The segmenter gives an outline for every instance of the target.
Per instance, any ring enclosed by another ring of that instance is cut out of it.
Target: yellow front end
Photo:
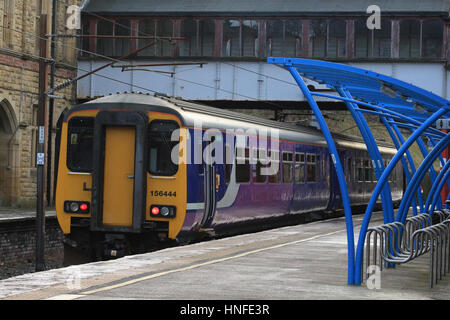
[[[132,222],[132,216],[134,193],[140,190],[133,190],[134,172],[135,132],[134,127],[106,126],[105,131],[103,162],[104,160],[102,184],[102,225],[117,227],[129,227]],[[78,143],[80,138],[69,130],[69,126],[71,119],[95,118],[100,110],[81,110],[72,113],[62,127],[56,197],[56,208],[58,221],[64,234],[71,234],[71,218],[91,218],[93,195],[92,197],[93,177],[92,171],[70,170],[68,164],[69,148]],[[187,195],[186,185],[186,166],[185,162],[180,162],[175,173],[169,176],[152,173],[150,169],[146,170],[146,179],[147,185],[144,196],[145,202],[145,222],[160,221],[168,223],[168,238],[175,239],[182,227],[185,219]],[[149,128],[153,121],[169,121],[176,122],[181,127],[181,121],[173,115],[156,112],[147,112]],[[90,206],[88,212],[68,212],[69,201],[88,202]],[[174,217],[155,216],[150,210],[155,206],[162,208],[167,205],[175,209]],[[180,128],[180,150],[185,150],[186,139],[183,139],[185,129]],[[153,160],[152,155],[150,150],[149,161]],[[86,153],[86,157],[93,156]]]

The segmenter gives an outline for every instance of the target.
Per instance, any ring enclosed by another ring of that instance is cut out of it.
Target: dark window
[[[156,25],[157,30],[156,35],[159,37],[165,37],[163,38],[173,37],[173,24],[171,20],[160,20],[162,21],[157,21],[157,27]],[[172,56],[173,54],[173,47],[168,39],[160,39],[162,40],[157,40],[155,50],[156,48],[156,55],[159,56]]]
[[[171,156],[173,148],[178,145],[178,141],[171,141],[171,138],[173,131],[179,128],[176,122],[168,120],[155,120],[151,122],[148,130],[149,134],[149,172],[154,175],[169,176],[174,175],[178,169],[178,164],[174,163]]]
[[[231,179],[232,165],[234,164],[228,159],[232,159],[232,155],[230,154],[231,150],[230,146],[228,145],[225,146],[226,150],[226,154],[225,169],[225,181],[228,185]]]
[[[305,181],[305,154],[303,153],[296,153],[295,156],[295,183],[304,183]]]
[[[357,20],[354,24],[355,34],[354,53],[356,58],[366,58],[370,56],[371,47],[372,31],[366,27],[366,20]]]
[[[253,178],[253,182],[258,183],[265,183],[267,179],[267,175],[263,175],[262,172],[262,168],[266,168],[265,164],[267,159],[265,154],[267,150],[263,149],[254,149],[254,158],[257,159],[255,166],[256,172],[255,171],[255,176]]]
[[[391,21],[381,19],[381,29],[373,29],[373,49],[372,56],[379,58],[391,58]]]
[[[180,51],[180,56],[198,56],[197,45],[197,21],[191,20],[184,20],[181,24],[181,37],[186,39],[179,41]]]
[[[90,54],[84,51],[91,51],[90,48],[90,38],[88,37],[82,37],[80,41],[81,45],[81,48],[83,51],[80,51],[80,55],[83,56],[87,56]],[[90,29],[90,21],[88,20],[83,20],[82,23],[82,27],[81,31],[82,35],[89,35]]]
[[[94,118],[88,117],[75,117],[70,120],[68,126],[68,143],[67,166],[71,171],[84,172],[90,172],[92,169],[93,145]]]
[[[268,158],[270,161],[268,165],[269,168],[273,168],[276,167],[276,172],[272,175],[269,176],[269,183],[273,183],[276,184],[280,183],[281,174],[280,161],[280,156],[279,151],[275,150],[269,150],[269,156]]]
[[[438,20],[432,20],[428,21],[424,21],[422,27],[422,54],[424,58],[437,58],[442,56],[443,29],[443,22]]]
[[[253,57],[258,56],[258,22],[253,20],[243,20],[242,23],[242,56],[247,57]]]
[[[357,177],[359,182],[363,182],[365,180],[364,173],[363,161],[362,159],[358,159],[356,160],[357,172]]]
[[[285,22],[285,56],[290,57],[300,57],[302,54],[302,21],[290,20]]]
[[[292,183],[293,181],[293,154],[290,152],[283,152],[283,183]]]
[[[223,37],[222,52],[222,56],[231,56],[236,57],[240,56],[240,20],[226,20],[223,24]]]
[[[110,38],[97,38],[97,53],[103,55],[108,56],[112,56],[113,54],[113,39],[112,37]],[[97,23],[97,35],[105,35],[112,36],[113,34],[114,26],[113,22],[107,21],[102,20]]]
[[[337,20],[338,21],[329,21],[329,32],[327,48],[327,57],[345,57],[346,53],[346,22]]]
[[[347,168],[347,181],[350,182],[351,182],[353,178],[352,179],[353,173],[352,158],[348,158],[347,163],[348,161]]]
[[[372,178],[371,169],[370,161],[368,160],[364,160],[364,181],[369,182],[370,182]]]
[[[400,49],[399,56],[401,58],[420,58],[420,31],[421,27],[420,25],[420,21],[416,20],[404,20],[400,22],[400,46],[399,51]]]
[[[310,26],[310,31],[309,56],[312,57],[321,58],[326,57],[327,36],[327,32],[328,28],[327,21],[323,20],[312,20]]]
[[[236,148],[236,183],[249,183],[250,181],[250,169],[249,152],[249,148]]]
[[[122,56],[129,54],[131,49],[131,39],[117,38],[115,40],[115,46],[114,50],[115,56],[121,57]],[[129,20],[117,20],[115,26],[115,36],[131,36],[130,22]]]
[[[155,21],[153,20],[140,20],[139,23],[138,27],[138,31],[140,36],[144,36],[155,37],[156,35],[156,30]],[[138,56],[155,56],[155,51],[156,45],[153,45],[139,52],[138,51]],[[138,48],[141,48],[155,41],[154,39],[139,39],[138,42]]]
[[[383,19],[381,21],[381,29],[368,29],[366,24],[366,20],[359,20],[355,21],[355,58],[369,58],[373,57],[378,58],[391,58],[391,21]]]
[[[203,56],[212,56],[213,54],[215,38],[215,25],[214,21],[210,20],[202,20],[204,21],[199,21],[199,35],[200,55]]]
[[[307,182],[315,182],[316,180],[316,155],[312,154],[307,154],[306,157],[307,166],[306,167],[306,172]]]
[[[283,39],[283,21],[279,20],[268,20],[266,23],[266,56],[283,56],[284,52]]]

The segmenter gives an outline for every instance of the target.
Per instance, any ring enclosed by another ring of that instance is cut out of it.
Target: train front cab
[[[58,176],[57,181],[56,204],[57,217],[63,232],[72,240],[89,246],[90,237],[102,238],[108,235],[126,235],[136,239],[165,238],[175,239],[183,225],[186,211],[186,164],[174,164],[171,160],[172,149],[179,141],[171,141],[172,131],[181,127],[181,121],[174,115],[156,112],[93,109],[74,111],[68,115],[62,126]],[[179,140],[180,146],[184,143],[182,132]]]

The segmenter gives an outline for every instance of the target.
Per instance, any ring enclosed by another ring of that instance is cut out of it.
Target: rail
[[[431,288],[449,272],[450,248],[450,211],[446,210],[437,210],[431,215],[424,213],[407,218],[404,224],[400,222],[393,222],[373,227],[368,228],[366,236],[366,267],[377,265],[383,270],[383,266],[391,267],[397,264],[401,264],[409,262],[422,255],[430,252],[429,273],[429,286]],[[366,273],[366,280],[370,277],[370,273]]]

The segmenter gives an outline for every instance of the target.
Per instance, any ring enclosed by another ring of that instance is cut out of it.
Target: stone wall
[[[0,200],[0,206],[31,207],[35,206],[36,192],[36,168],[35,159],[37,132],[37,127],[39,60],[39,36],[40,13],[46,13],[48,17],[48,31],[51,32],[51,0],[6,0],[0,2],[0,25],[10,27],[0,29]],[[56,74],[55,85],[64,82],[76,76],[76,40],[68,38],[55,38],[56,48]],[[76,104],[76,86],[72,85],[55,93],[63,98],[55,100],[53,120],[50,131],[54,142],[56,124],[63,111],[70,108]],[[74,33],[65,27],[65,20],[67,7],[72,4],[79,4],[81,0],[70,0],[66,1],[57,1],[57,33]],[[52,151],[56,150],[53,143]],[[53,176],[49,180],[53,182]]]

